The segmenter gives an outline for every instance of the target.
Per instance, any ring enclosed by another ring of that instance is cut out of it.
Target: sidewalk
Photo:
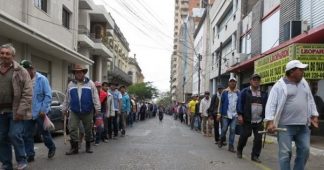
[[[320,136],[311,136],[311,144],[310,153],[315,156],[324,156],[324,137]],[[267,134],[266,143],[276,143],[277,145],[277,141],[276,136],[272,136],[268,135]]]

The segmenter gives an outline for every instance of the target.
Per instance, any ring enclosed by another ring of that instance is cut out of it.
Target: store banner
[[[262,78],[262,84],[268,84],[273,83],[280,79],[281,77],[285,75],[285,66],[290,60],[297,59],[301,61],[302,63],[309,64],[308,68],[305,71],[305,79],[324,79],[324,44],[294,44],[289,46],[272,53],[262,58],[255,61],[254,64],[255,73],[259,73]]]

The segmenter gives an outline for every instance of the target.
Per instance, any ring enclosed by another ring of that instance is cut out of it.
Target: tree
[[[134,95],[140,100],[146,100],[151,99],[158,96],[158,91],[152,84],[152,82],[142,82],[144,83],[139,83],[132,85],[128,87],[128,92],[130,95]]]

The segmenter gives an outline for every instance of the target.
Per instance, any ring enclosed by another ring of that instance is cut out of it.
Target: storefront
[[[302,44],[296,43],[285,47],[254,61],[254,72],[260,74],[262,78],[262,85],[270,90],[273,84],[283,76],[285,75],[285,66],[290,60],[299,59],[302,63],[309,64],[305,71],[304,77],[309,83],[314,96],[315,102],[317,106],[318,111],[320,115],[320,128],[313,131],[312,134],[324,136],[324,105],[323,101],[324,97],[324,44]]]

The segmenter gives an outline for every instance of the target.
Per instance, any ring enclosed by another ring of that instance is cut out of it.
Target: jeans
[[[24,121],[25,131],[24,129],[24,134],[25,150],[28,158],[29,157],[33,157],[35,156],[34,145],[34,136],[33,134],[35,130],[35,124],[37,124],[38,129],[41,134],[42,135],[45,146],[51,151],[56,149],[55,145],[51,136],[51,135],[50,131],[46,130],[44,130],[43,125],[44,120],[40,117],[39,117],[34,120],[28,120]]]
[[[13,145],[17,162],[19,163],[17,164],[25,164],[27,163],[24,142],[23,138],[24,126],[24,121],[14,121],[13,118],[13,113],[11,112],[5,112],[4,114],[0,114],[0,161],[2,162],[4,170],[5,169],[12,169],[12,149],[11,144]]]
[[[235,129],[237,120],[236,117],[234,117],[231,119],[224,117],[222,118],[223,126],[222,128],[220,140],[223,141],[227,140],[226,139],[226,135],[229,125],[230,127],[229,142],[229,146],[234,146],[235,134]]]
[[[258,133],[258,131],[262,131],[263,129],[263,122],[259,122],[261,123],[244,123],[242,126],[241,132],[238,143],[237,150],[237,151],[242,153],[243,149],[246,145],[248,139],[251,135],[253,130],[254,141],[253,139],[253,146],[252,150],[251,157],[259,157],[261,152],[262,146],[262,134]]]
[[[292,141],[295,141],[296,147],[296,155],[294,167],[293,169],[296,170],[303,170],[305,166],[309,156],[310,142],[310,130],[308,126],[306,125],[279,125],[279,128],[285,128],[288,130],[286,131],[282,131],[278,132],[277,138],[279,146],[279,159],[280,169],[283,170],[290,170],[290,162],[292,154]]]

